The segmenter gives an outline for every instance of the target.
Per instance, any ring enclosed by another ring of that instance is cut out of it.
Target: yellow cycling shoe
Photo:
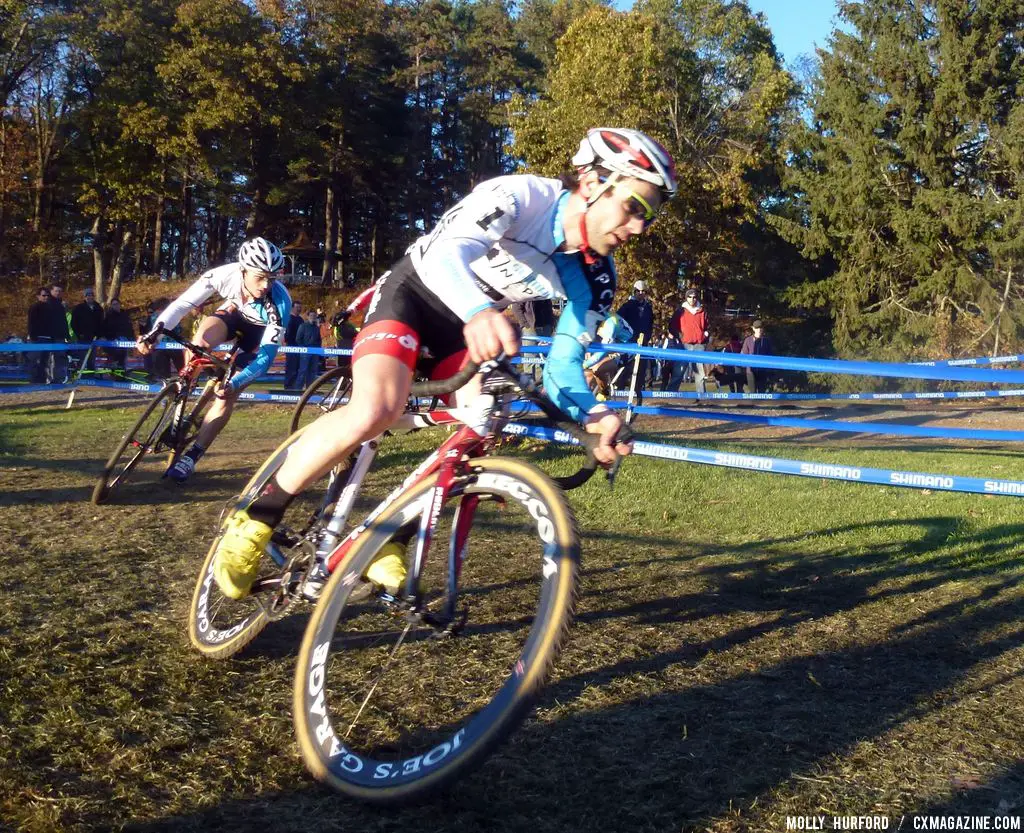
[[[371,564],[364,575],[365,579],[374,584],[384,588],[390,594],[397,595],[404,586],[407,572],[405,564],[406,547],[393,541],[384,545],[379,552],[377,557]]]
[[[213,560],[214,578],[219,589],[226,596],[233,599],[240,599],[246,596],[257,576],[259,562],[274,530],[267,524],[251,519],[246,511],[240,510],[230,515]]]

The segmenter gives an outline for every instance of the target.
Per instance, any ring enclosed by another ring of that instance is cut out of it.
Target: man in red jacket
[[[673,315],[670,324],[670,332],[684,350],[706,350],[710,339],[706,312],[698,299],[696,289],[691,288],[686,291],[684,303]],[[706,376],[704,364],[694,362],[694,380],[698,394],[706,393]],[[667,391],[678,391],[684,374],[687,363],[677,361]]]

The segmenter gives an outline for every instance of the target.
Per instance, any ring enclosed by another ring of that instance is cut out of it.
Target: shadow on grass
[[[1020,559],[1003,541],[1024,531],[1021,525],[1004,525],[981,534],[957,537],[958,553],[917,560],[958,532],[957,517],[935,517],[891,524],[921,529],[915,541],[813,556],[776,551],[789,537],[750,544],[762,557],[697,567],[707,590],[672,596],[670,587],[636,586],[595,597],[602,609],[584,611],[570,637],[569,654],[607,656],[607,619],[629,626],[631,632],[673,633],[682,624],[706,621],[720,632],[695,641],[696,628],[676,647],[635,657],[561,678],[541,696],[544,719],[530,720],[473,775],[423,807],[382,810],[364,807],[313,785],[226,801],[214,807],[125,828],[140,833],[203,830],[241,831],[269,825],[276,831],[361,829],[389,830],[412,825],[425,830],[479,829],[528,833],[559,831],[761,830],[778,828],[756,816],[771,809],[773,794],[783,785],[811,781],[842,757],[913,721],[920,721],[967,696],[955,690],[973,670],[1019,648],[1024,634],[1024,599],[1014,594],[1020,575],[1004,573]],[[987,580],[888,629],[884,638],[835,647],[794,635],[796,625],[842,627],[842,615],[868,602],[905,603],[940,584],[985,576]],[[1017,807],[1024,790],[1024,769],[1011,758],[1004,778],[987,788],[932,807],[913,804],[876,808],[871,812],[961,813],[992,810],[1000,800]],[[844,805],[841,794],[829,811],[854,814],[868,812],[868,807]],[[994,685],[1015,681],[1024,671],[1011,663]],[[745,647],[752,652],[745,662],[724,656]],[[769,618],[756,626],[742,622],[753,611]],[[779,649],[777,661],[763,656],[765,645]],[[922,766],[941,766],[941,749]],[[700,554],[715,557],[720,549],[709,545]],[[810,805],[790,812],[813,812]],[[276,640],[292,639],[282,630]]]

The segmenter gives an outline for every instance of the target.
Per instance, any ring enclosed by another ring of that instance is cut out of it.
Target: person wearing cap
[[[71,327],[79,343],[90,343],[101,334],[103,325],[104,313],[102,306],[96,302],[94,292],[90,286],[83,291],[84,300],[73,308],[71,314]],[[89,370],[95,370],[95,351],[89,351],[85,367]]]
[[[683,305],[674,313],[670,323],[670,330],[684,350],[706,351],[710,336],[706,312],[698,298],[697,290],[691,287],[686,291]],[[692,363],[697,394],[706,393],[706,375],[703,363]],[[671,391],[678,391],[687,366],[687,362],[677,362],[667,389]]]
[[[632,296],[616,312],[629,326],[632,330],[632,336],[629,342],[636,343],[643,337],[643,345],[650,346],[653,334],[653,308],[647,296],[647,283],[643,280],[638,280],[634,282]],[[637,396],[644,386],[649,363],[647,359],[640,359],[637,369],[634,379],[634,391]],[[631,361],[628,368],[632,371]]]
[[[773,349],[771,340],[764,332],[763,322],[759,319],[755,319],[751,324],[752,334],[746,337],[741,348],[741,354],[754,355],[773,355]],[[746,368],[747,392],[763,393],[767,391],[769,375],[769,370],[762,368],[751,368]]]

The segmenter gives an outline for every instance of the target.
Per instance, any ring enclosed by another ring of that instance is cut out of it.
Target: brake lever
[[[623,459],[623,455],[617,455],[615,461],[606,471],[606,477],[610,490],[614,491],[614,483]]]
[[[615,460],[607,470],[606,475],[610,490],[614,488],[614,483],[623,459],[623,455],[616,454]],[[622,443],[632,443],[635,439],[635,434],[627,424],[623,424],[619,429],[615,438],[615,445]]]

